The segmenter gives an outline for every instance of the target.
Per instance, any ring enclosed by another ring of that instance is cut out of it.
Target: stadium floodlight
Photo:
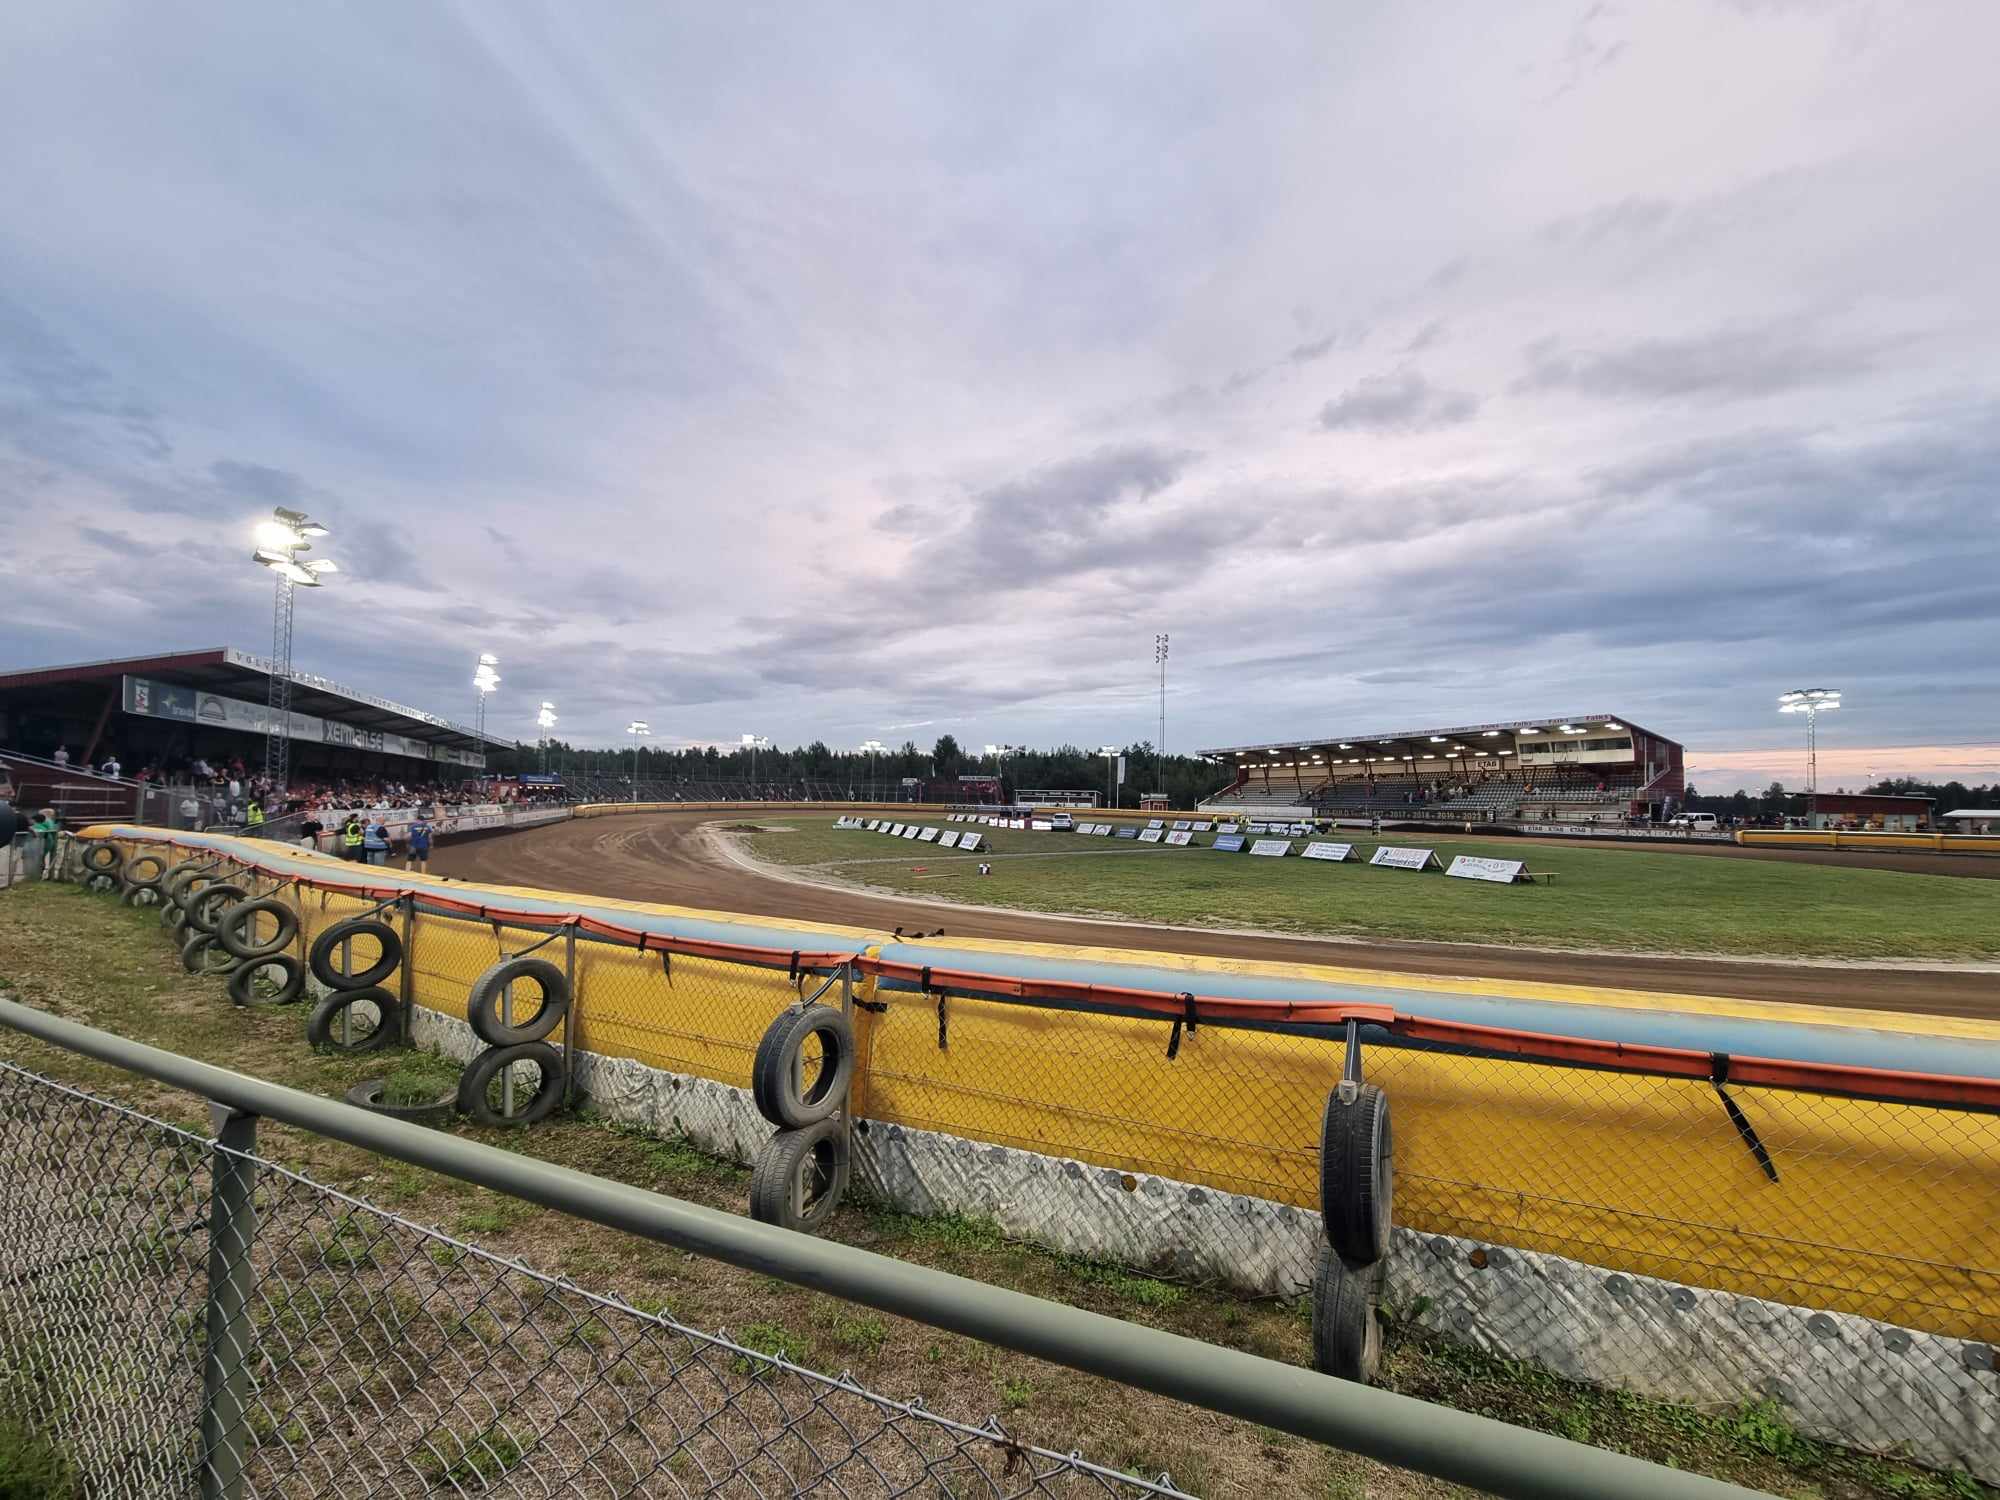
[[[860,745],[857,750],[870,756],[871,768],[870,783],[871,787],[870,800],[880,801],[879,786],[876,775],[876,757],[888,748],[879,741],[871,738]]]
[[[1605,731],[1618,731],[1622,730],[1624,726],[1615,722],[1607,722],[1602,726]]]
[[[1572,725],[1565,723],[1559,726],[1559,732],[1570,733],[1577,732]]]
[[[274,792],[284,791],[288,781],[294,594],[298,587],[321,587],[321,576],[339,571],[330,559],[317,559],[301,564],[298,554],[311,550],[311,541],[331,534],[327,528],[299,511],[276,507],[270,520],[257,525],[252,560],[267,569],[274,577],[273,644],[267,704],[265,774]]]
[[[633,737],[632,746],[631,799],[636,806],[637,800],[637,775],[639,739],[652,735],[648,721],[634,720],[628,723],[625,733]]]
[[[1107,807],[1114,807],[1118,805],[1114,777],[1116,760],[1122,753],[1118,746],[1101,746],[1097,753],[1106,758],[1107,764]]]
[[[1345,742],[1341,742],[1337,747],[1343,750],[1346,750],[1354,748],[1352,744]]]
[[[1808,817],[1816,815],[1816,721],[1820,713],[1838,710],[1841,706],[1841,691],[1821,688],[1788,691],[1779,696],[1780,712],[1790,714],[1802,713],[1806,716],[1808,761]]]
[[[1479,733],[1479,738],[1489,740],[1501,731],[1494,729],[1482,729]]]
[[[759,749],[771,749],[772,742],[769,738],[755,734],[745,733],[740,738],[740,743],[751,751],[751,781],[753,790],[756,784],[756,755]]]
[[[542,770],[544,774],[548,773],[550,748],[549,733],[559,720],[551,702],[544,700],[540,705],[536,718],[537,727],[541,730]]]
[[[498,664],[498,658],[490,653],[480,653],[477,659],[473,681],[476,692],[475,726],[481,754],[483,758],[486,739],[484,730],[485,704],[488,695],[497,690],[501,680],[494,670]]]
[[[1446,737],[1438,735],[1432,735],[1427,738],[1432,743],[1445,743]]]

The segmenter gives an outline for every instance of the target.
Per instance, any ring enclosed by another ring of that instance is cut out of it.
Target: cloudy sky
[[[545,696],[579,739],[612,739],[633,714],[672,739],[1125,741],[1154,735],[1154,633],[1171,632],[1170,747],[1557,713],[1612,711],[1687,741],[1703,787],[1799,775],[1796,723],[1771,712],[1781,689],[1827,684],[1850,695],[1829,736],[1865,771],[2000,776],[2000,173],[1999,7],[1983,1],[1488,4],[690,5],[381,0],[318,8],[23,0],[0,59],[0,512],[0,665],[268,640],[269,584],[248,559],[250,526],[279,502],[325,518],[343,575],[300,605],[299,665],[463,719],[478,650],[503,658],[491,724],[526,736]]]

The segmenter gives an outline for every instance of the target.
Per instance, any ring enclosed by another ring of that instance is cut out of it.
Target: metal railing
[[[210,1140],[0,1062],[0,1211],[14,1269],[0,1284],[0,1354],[34,1379],[0,1401],[37,1403],[79,1445],[105,1493],[243,1495],[468,1492],[508,1475],[508,1493],[737,1493],[1145,1495],[1174,1489],[1013,1441],[996,1425],[969,1427],[717,1334],[704,1333],[488,1255],[257,1157],[256,1120],[267,1118],[570,1215],[1129,1385],[1505,1496],[1745,1497],[1740,1488],[751,1221],[263,1082],[0,1000],[0,1026],[210,1100],[215,1134]]]

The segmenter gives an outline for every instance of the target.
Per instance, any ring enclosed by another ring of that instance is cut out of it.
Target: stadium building
[[[164,808],[146,809],[142,800],[160,784],[185,784],[196,760],[219,768],[239,759],[251,773],[262,768],[272,665],[269,658],[227,647],[0,673],[0,763],[22,806],[54,805],[77,817],[108,816],[169,818]],[[468,726],[296,669],[292,674],[289,757],[292,783],[389,782],[415,786],[481,775],[489,748],[509,748],[513,741],[479,734]],[[92,773],[115,755],[119,776]],[[68,757],[67,767],[53,766],[59,747]],[[148,786],[134,786],[144,771]]]
[[[1588,714],[1383,733],[1358,733],[1204,750],[1204,758],[1235,770],[1233,784],[1201,802],[1204,811],[1399,821],[1623,823],[1636,818],[1665,818],[1679,808],[1684,788],[1683,747],[1619,715]]]

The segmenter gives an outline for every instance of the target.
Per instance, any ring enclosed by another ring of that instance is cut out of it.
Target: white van
[[[1670,826],[1695,831],[1716,831],[1719,827],[1717,816],[1710,813],[1684,813],[1672,818]]]

